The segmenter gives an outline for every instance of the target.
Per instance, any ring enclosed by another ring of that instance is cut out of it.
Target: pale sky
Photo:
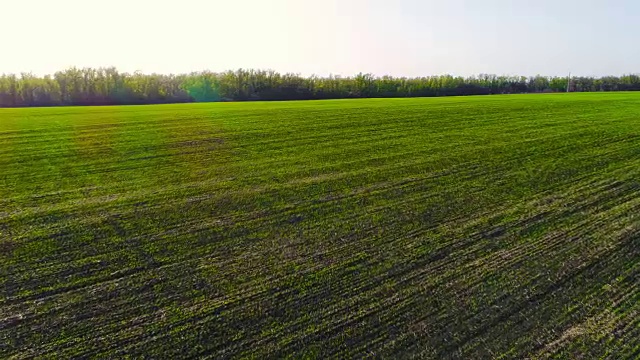
[[[268,69],[312,75],[371,73],[378,75],[415,76],[449,74],[466,76],[482,73],[524,75],[565,75],[570,71],[577,75],[617,75],[640,72],[640,0],[262,0],[4,0],[0,1],[0,73],[32,72],[41,75],[72,66],[83,67],[115,66],[122,71],[181,73],[202,70],[220,71],[242,68]]]

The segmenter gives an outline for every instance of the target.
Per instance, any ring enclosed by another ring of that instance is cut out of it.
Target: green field
[[[385,99],[262,103],[231,103],[117,107],[0,109],[0,358],[161,357],[207,356],[213,358],[349,358],[376,357],[465,358],[639,358],[640,349],[640,93],[608,93],[416,99]]]

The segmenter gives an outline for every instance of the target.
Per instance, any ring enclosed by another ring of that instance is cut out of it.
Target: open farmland
[[[187,356],[281,358],[285,356],[331,358],[414,355],[424,358],[569,358],[582,357],[637,358],[640,352],[640,93],[608,93],[417,99],[381,99],[268,103],[233,103],[116,107],[0,109],[0,357],[83,357],[118,358],[124,355],[173,358]]]

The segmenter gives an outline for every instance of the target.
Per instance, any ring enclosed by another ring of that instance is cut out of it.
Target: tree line
[[[12,74],[0,76],[0,107],[57,106],[74,105],[118,105],[224,101],[333,99],[350,98],[424,97],[554,92],[574,91],[579,92],[614,91],[640,91],[640,76],[632,75],[599,77],[554,77],[536,76],[532,77],[485,75],[464,77],[445,75],[413,78],[384,76],[378,77],[368,74],[360,74],[350,77],[331,76],[327,77],[310,76],[306,77],[296,74],[259,70],[241,70],[218,73],[206,71],[177,75],[122,73],[112,68],[72,68],[41,77],[26,72],[19,76]]]

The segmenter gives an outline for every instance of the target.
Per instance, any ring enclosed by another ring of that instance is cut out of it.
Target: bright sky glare
[[[208,69],[214,71],[242,68],[257,68],[312,75],[371,73],[378,75],[415,76],[446,74],[469,75],[482,73],[532,75],[565,75],[570,71],[577,75],[617,75],[640,72],[640,48],[636,45],[640,34],[640,3],[636,0],[226,0],[0,0],[0,73],[32,72],[42,76],[71,66],[84,67],[115,66],[122,71],[181,73]]]

